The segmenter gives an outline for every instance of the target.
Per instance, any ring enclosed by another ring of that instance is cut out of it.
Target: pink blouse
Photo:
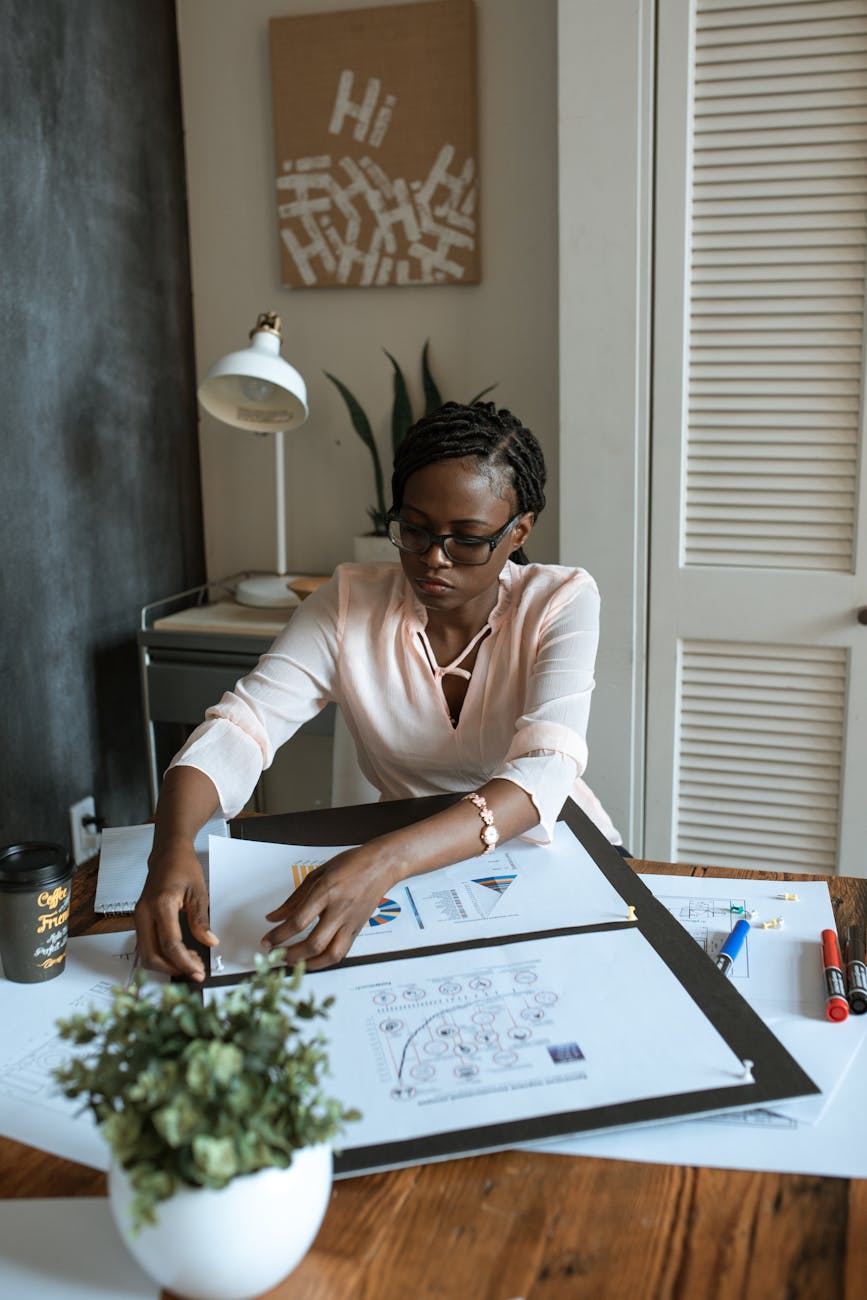
[[[539,825],[528,837],[546,843],[566,796],[570,794],[614,844],[622,841],[604,809],[581,777],[587,762],[586,735],[599,626],[599,594],[592,577],[580,568],[508,562],[500,575],[499,599],[487,623],[471,675],[459,665],[479,636],[450,665],[438,666],[425,632],[427,615],[397,564],[340,565],[331,579],[306,599],[255,668],[211,709],[171,764],[192,765],[212,778],[226,817],[241,811],[276,750],[331,700],[339,704],[356,746],[360,768],[385,799],[474,790],[494,777],[511,780],[531,796],[539,815]],[[470,676],[457,726],[453,726],[440,679],[450,671]]]

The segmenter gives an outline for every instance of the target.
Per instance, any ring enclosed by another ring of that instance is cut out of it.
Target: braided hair
[[[395,455],[392,483],[393,510],[400,510],[407,480],[416,471],[434,462],[450,458],[477,457],[490,469],[504,471],[514,489],[518,513],[532,512],[537,519],[545,505],[546,468],[542,451],[535,436],[508,409],[497,410],[493,402],[479,402],[469,406],[448,402],[437,410],[419,420],[408,430]],[[529,563],[522,547],[509,557],[517,564]]]

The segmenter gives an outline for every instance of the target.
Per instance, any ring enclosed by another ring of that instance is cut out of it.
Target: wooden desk
[[[867,1181],[677,1167],[511,1151],[336,1182],[329,1209],[313,1248],[291,1276],[267,1296],[273,1300],[556,1300],[563,1296],[585,1300],[779,1300],[783,1298],[861,1300],[867,1275]],[[105,1175],[0,1138],[0,1195],[46,1197],[105,1194]],[[128,929],[128,918],[95,918],[92,908],[96,861],[82,868],[74,884],[72,932]],[[867,880],[832,878],[829,882],[839,928],[867,917]],[[638,871],[717,876],[747,875],[728,870],[636,861]],[[318,832],[333,831],[335,812],[297,815]],[[373,822],[392,815],[380,804],[366,814]]]

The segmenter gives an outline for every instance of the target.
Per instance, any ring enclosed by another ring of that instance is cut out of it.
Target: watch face
[[[494,826],[486,826],[481,832],[481,838],[484,843],[491,846],[495,845],[499,838],[499,834]]]

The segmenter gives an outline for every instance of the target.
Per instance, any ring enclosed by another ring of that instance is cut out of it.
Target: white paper
[[[393,888],[352,944],[350,956],[399,951],[563,927],[596,924],[626,919],[626,904],[567,826],[559,822],[551,845],[541,846],[514,840],[493,853],[408,879]],[[309,847],[227,839],[210,841],[210,926],[219,939],[223,973],[251,971],[262,937],[271,926],[264,917],[287,898],[307,873],[350,846]]]
[[[642,881],[704,948],[713,959],[741,914],[757,913],[728,978],[817,1085],[822,1094],[784,1103],[774,1108],[806,1122],[817,1121],[843,1079],[867,1034],[867,1016],[851,1016],[844,1023],[832,1023],[825,1019],[820,936],[823,928],[837,929],[827,882],[796,880],[771,881],[724,878],[645,875]],[[764,929],[764,922],[781,921],[782,925]],[[798,898],[786,900],[785,894],[795,894]]]
[[[738,915],[724,910],[738,905],[758,912],[744,949],[734,963],[731,976],[739,990],[823,1091],[819,1108],[811,1097],[732,1114],[577,1138],[540,1145],[539,1150],[640,1161],[850,1177],[867,1177],[867,1126],[864,1122],[864,1069],[867,1065],[867,1016],[852,1016],[841,1024],[825,1021],[820,938],[822,928],[836,928],[827,882],[776,881],[645,875],[643,881],[713,956]],[[762,921],[783,916],[784,928],[762,929]],[[799,895],[797,901],[779,897],[787,892]]]
[[[94,911],[105,914],[127,914],[133,911],[147,878],[147,860],[152,848],[154,829],[152,823],[126,827],[106,828],[102,831]],[[207,874],[209,841],[211,836],[228,837],[228,827],[225,819],[218,815],[209,821],[200,831],[194,843],[195,851],[203,869]]]
[[[814,1123],[803,1123],[778,1110],[750,1110],[732,1114],[566,1139],[555,1143],[532,1144],[531,1149],[566,1155],[578,1155],[645,1162],[856,1178],[867,1178],[867,1125],[864,1121],[864,1071],[867,1066],[867,1051],[861,1050],[822,1116]]]
[[[110,1155],[89,1111],[83,1110],[81,1100],[67,1100],[52,1079],[51,1070],[71,1057],[74,1046],[59,1037],[55,1021],[103,1004],[107,1007],[113,985],[127,983],[134,964],[135,934],[130,932],[70,938],[65,971],[55,979],[31,985],[0,979],[0,1021],[4,1026],[0,1042],[0,1131],[2,1135],[98,1169],[107,1170]]]
[[[731,1106],[739,1105],[737,1090],[746,1084],[743,1065],[637,928],[519,941],[456,953],[422,955],[357,967],[339,968],[305,976],[305,987],[318,998],[331,995],[336,999],[325,1025],[330,1065],[327,1092],[363,1112],[361,1122],[349,1124],[342,1143],[345,1150],[550,1115],[719,1088],[731,1089]],[[221,996],[224,990],[210,990],[206,996]]]
[[[826,881],[771,881],[647,874],[641,880],[714,959],[740,916],[753,911],[757,913],[745,942],[732,967],[729,979],[763,1017],[796,1014],[824,1019],[824,1003],[820,937],[822,928],[837,928]],[[782,921],[782,926],[763,927],[765,922]],[[797,893],[797,901],[783,898],[785,893]]]
[[[148,1278],[124,1247],[111,1218],[107,1198],[75,1198],[0,1200],[0,1294],[10,1300],[160,1300],[160,1287]]]

